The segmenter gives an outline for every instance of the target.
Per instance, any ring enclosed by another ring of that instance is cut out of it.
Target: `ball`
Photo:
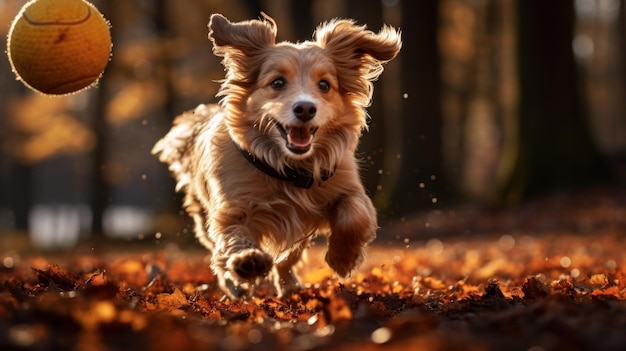
[[[83,0],[36,0],[26,3],[12,22],[7,41],[7,53],[14,73],[24,84],[41,93],[59,95],[73,93],[94,85],[100,78],[110,58],[112,46],[109,23],[93,5]]]

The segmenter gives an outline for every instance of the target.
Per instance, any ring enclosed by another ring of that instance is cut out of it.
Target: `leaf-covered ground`
[[[626,202],[621,198],[604,194],[596,198],[577,197],[541,202],[503,212],[462,215],[460,211],[438,213],[440,237],[434,237],[432,213],[413,220],[411,235],[406,224],[382,231],[389,240],[381,240],[370,248],[366,264],[351,279],[336,280],[323,261],[324,243],[319,243],[311,249],[308,263],[301,268],[305,288],[282,301],[261,290],[258,297],[242,302],[223,301],[207,265],[207,254],[197,246],[182,248],[175,244],[81,247],[69,253],[26,253],[0,248],[0,350],[329,350],[407,350],[411,349],[444,350],[621,350],[626,344]],[[419,232],[426,232],[429,239],[419,240]]]

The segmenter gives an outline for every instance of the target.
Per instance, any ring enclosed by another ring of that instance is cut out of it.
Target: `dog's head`
[[[286,163],[291,165],[310,164],[315,168],[333,169],[346,151],[354,152],[362,129],[366,127],[366,110],[372,95],[372,83],[382,72],[382,64],[394,58],[401,48],[400,32],[386,26],[377,34],[349,20],[334,20],[318,26],[313,40],[295,44],[286,42],[276,43],[276,23],[267,16],[262,20],[232,23],[220,14],[212,15],[209,25],[209,37],[214,45],[214,53],[222,57],[226,72],[219,94],[222,98],[222,104],[227,111],[226,121],[232,138],[241,146],[279,169]]]

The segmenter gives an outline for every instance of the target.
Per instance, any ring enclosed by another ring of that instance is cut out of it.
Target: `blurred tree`
[[[19,97],[24,95],[29,89],[15,79],[15,75],[11,71],[9,60],[5,56],[0,61],[0,107],[0,211],[8,209],[12,218],[13,223],[8,223],[9,228],[23,231],[27,229],[28,221],[28,213],[33,201],[33,190],[31,184],[33,172],[32,163],[22,162],[13,155],[14,151],[7,142],[10,136],[15,135],[13,121],[10,117],[9,109]],[[7,34],[14,16],[18,13],[23,3],[14,1],[0,3],[0,39],[0,45],[3,49],[3,54],[6,47]],[[2,228],[3,223],[0,223],[0,231]]]
[[[618,26],[618,31],[619,35],[618,39],[619,51],[618,57],[621,64],[622,91],[626,90],[626,26],[626,0],[621,0],[619,5]]]
[[[248,0],[244,2],[244,6],[247,8],[248,12],[248,17],[253,18],[259,18],[260,14],[263,10],[263,1],[261,0]]]
[[[440,202],[445,190],[442,168],[442,121],[440,107],[440,63],[437,39],[439,24],[439,1],[403,1],[402,6],[402,28],[404,45],[401,57],[401,88],[404,95],[401,105],[402,122],[401,135],[396,135],[402,142],[401,154],[394,156],[402,159],[397,181],[389,202],[389,215],[394,216],[405,214],[418,209],[432,208],[433,204]]]
[[[514,18],[506,10],[513,7],[514,0],[483,1],[441,0],[439,36],[438,44],[441,56],[443,140],[443,156],[444,168],[449,185],[455,192],[476,200],[483,200],[493,187],[494,175],[499,163],[502,126],[507,119],[507,105],[504,98],[516,83],[515,76],[507,76],[512,70],[511,49],[512,37],[510,29],[514,27]]]
[[[91,201],[90,206],[92,214],[91,230],[94,237],[104,237],[103,222],[103,214],[110,200],[110,188],[108,183],[105,178],[105,171],[107,156],[108,127],[105,114],[107,99],[108,75],[104,74],[100,79],[98,83],[98,88],[93,101],[94,106],[93,129],[95,136],[95,145],[92,151],[92,171],[91,169],[92,182]],[[114,3],[103,2],[98,5],[100,10],[108,19],[114,23],[115,9]],[[116,32],[111,30],[113,42],[115,42]]]
[[[575,18],[573,0],[557,1],[523,0],[517,2],[518,26],[518,75],[520,83],[520,97],[518,127],[518,145],[513,146],[514,150],[504,150],[506,157],[515,157],[515,164],[511,173],[501,179],[499,200],[508,203],[518,202],[530,196],[556,190],[564,190],[609,180],[609,170],[593,141],[588,124],[588,113],[572,48],[573,32]]]
[[[311,38],[312,31],[315,27],[312,16],[312,0],[300,0],[298,1],[293,1],[291,4],[291,18],[296,19],[293,23],[294,35],[297,40],[301,41],[306,40]]]
[[[29,164],[25,164],[12,160],[13,162],[8,168],[10,172],[7,178],[7,182],[2,192],[6,202],[1,205],[7,205],[12,209],[15,220],[14,226],[17,231],[24,231],[28,229],[28,214],[33,204],[33,195],[32,183],[33,167]]]
[[[172,80],[173,68],[171,49],[174,45],[174,40],[169,21],[171,20],[170,12],[168,8],[168,0],[157,0],[155,3],[154,23],[156,34],[160,43],[161,52],[159,54],[159,63],[163,68],[162,84],[165,95],[165,103],[163,107],[164,113],[173,119],[176,114],[175,108],[176,94]]]

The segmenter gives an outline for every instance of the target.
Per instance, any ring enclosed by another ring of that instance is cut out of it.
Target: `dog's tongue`
[[[312,139],[312,135],[309,129],[307,128],[294,127],[289,130],[288,138],[288,142],[294,147],[299,148],[307,148],[310,146]]]

